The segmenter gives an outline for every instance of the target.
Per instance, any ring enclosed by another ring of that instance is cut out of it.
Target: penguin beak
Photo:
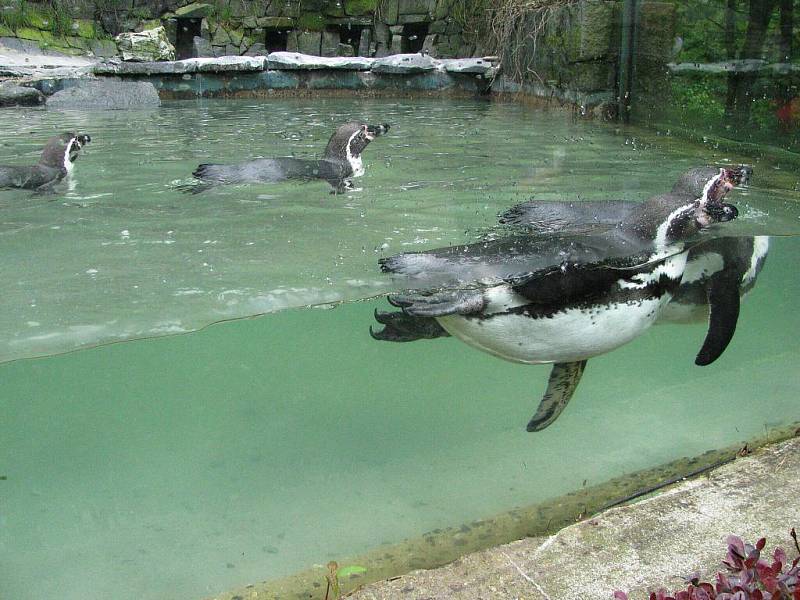
[[[381,124],[379,125],[365,125],[364,128],[365,134],[368,140],[372,141],[376,137],[383,135],[390,129],[390,124]]]

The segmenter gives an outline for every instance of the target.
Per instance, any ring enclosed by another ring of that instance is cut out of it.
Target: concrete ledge
[[[612,509],[562,530],[549,538],[531,538],[470,555],[440,569],[420,571],[388,581],[370,585],[350,595],[353,600],[386,600],[400,598],[412,600],[499,598],[609,600],[614,590],[626,590],[631,598],[647,598],[648,591],[663,587],[673,590],[684,584],[684,577],[699,571],[706,580],[713,581],[726,551],[725,538],[732,533],[752,542],[766,536],[768,552],[781,545],[792,559],[797,555],[788,531],[800,521],[800,482],[796,475],[800,470],[800,439],[791,440],[761,449],[754,455],[740,458],[699,478],[678,484],[658,495],[634,504]]]

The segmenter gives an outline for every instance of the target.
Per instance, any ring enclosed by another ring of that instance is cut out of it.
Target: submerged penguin
[[[68,133],[52,137],[48,140],[36,165],[30,166],[10,166],[0,165],[0,188],[18,188],[38,190],[44,190],[59,182],[72,171],[81,149],[92,140],[90,136],[85,134]]]
[[[434,290],[389,296],[389,302],[402,310],[394,313],[375,313],[375,319],[385,327],[380,331],[369,330],[375,339],[391,341],[407,341],[451,335],[476,348],[510,361],[528,364],[554,363],[546,392],[526,430],[539,431],[551,424],[561,413],[575,391],[589,358],[613,350],[642,334],[658,318],[680,286],[691,246],[699,242],[696,234],[715,223],[725,222],[737,217],[737,209],[721,200],[740,178],[733,170],[717,169],[704,182],[700,196],[683,189],[654,197],[634,207],[616,226],[591,235],[557,234],[515,236],[498,240],[419,253],[404,254],[380,260],[382,270],[424,280]]]
[[[216,185],[242,183],[275,182],[292,179],[307,180],[321,179],[328,182],[333,188],[332,193],[341,193],[352,188],[352,178],[363,176],[364,172],[361,154],[371,141],[387,132],[390,128],[389,124],[371,125],[356,122],[349,122],[340,126],[331,137],[320,160],[291,158],[291,157],[280,158],[258,159],[232,165],[216,164],[200,164],[192,174],[202,183],[190,190],[197,193]]]
[[[709,241],[690,249],[680,287],[659,317],[659,323],[690,323],[708,319],[711,323],[707,337],[695,360],[696,365],[704,366],[713,363],[725,351],[733,336],[737,325],[741,298],[752,289],[768,255],[769,239],[765,236],[722,238]],[[639,206],[639,202],[627,201],[530,201],[511,208],[500,215],[499,221],[503,224],[524,226],[534,233],[578,233],[611,226],[628,217]],[[700,167],[684,172],[673,187],[672,193],[701,194],[705,180],[719,169],[715,167]],[[732,170],[734,184],[746,185],[752,177],[752,169],[746,165]]]

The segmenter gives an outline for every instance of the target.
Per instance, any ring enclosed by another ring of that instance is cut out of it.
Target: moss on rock
[[[377,0],[344,0],[344,9],[347,15],[354,16],[359,16],[374,13],[377,6]]]
[[[297,28],[301,30],[312,31],[321,31],[324,29],[326,22],[322,14],[314,13],[303,13],[297,20]]]

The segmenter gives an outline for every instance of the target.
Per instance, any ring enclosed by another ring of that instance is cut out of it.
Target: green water
[[[675,140],[512,105],[451,102],[336,101],[174,103],[134,121],[130,115],[19,111],[17,122],[0,121],[0,163],[35,158],[39,141],[55,130],[75,127],[93,134],[93,143],[77,165],[76,184],[52,197],[0,191],[1,355],[5,361],[137,337],[151,338],[0,365],[0,559],[0,597],[20,599],[196,599],[549,498],[629,472],[737,442],[800,418],[800,379],[797,375],[800,238],[773,238],[767,265],[743,307],[735,339],[722,358],[708,368],[693,366],[706,327],[662,324],[620,350],[592,359],[572,404],[555,424],[537,435],[523,431],[546,384],[549,368],[509,364],[449,339],[396,344],[375,341],[368,335],[374,309],[388,307],[379,296],[397,285],[378,272],[377,257],[473,239],[493,224],[498,210],[528,198],[643,198],[660,191],[690,164],[741,159]],[[325,184],[237,186],[189,197],[173,189],[197,163],[274,154],[314,155],[339,120],[356,117],[393,126],[365,151],[361,191],[331,197]],[[738,197],[744,231],[794,233],[797,174],[758,162],[755,188]],[[216,325],[188,335],[158,337],[264,311],[275,314]],[[347,300],[331,310],[298,308]]]

